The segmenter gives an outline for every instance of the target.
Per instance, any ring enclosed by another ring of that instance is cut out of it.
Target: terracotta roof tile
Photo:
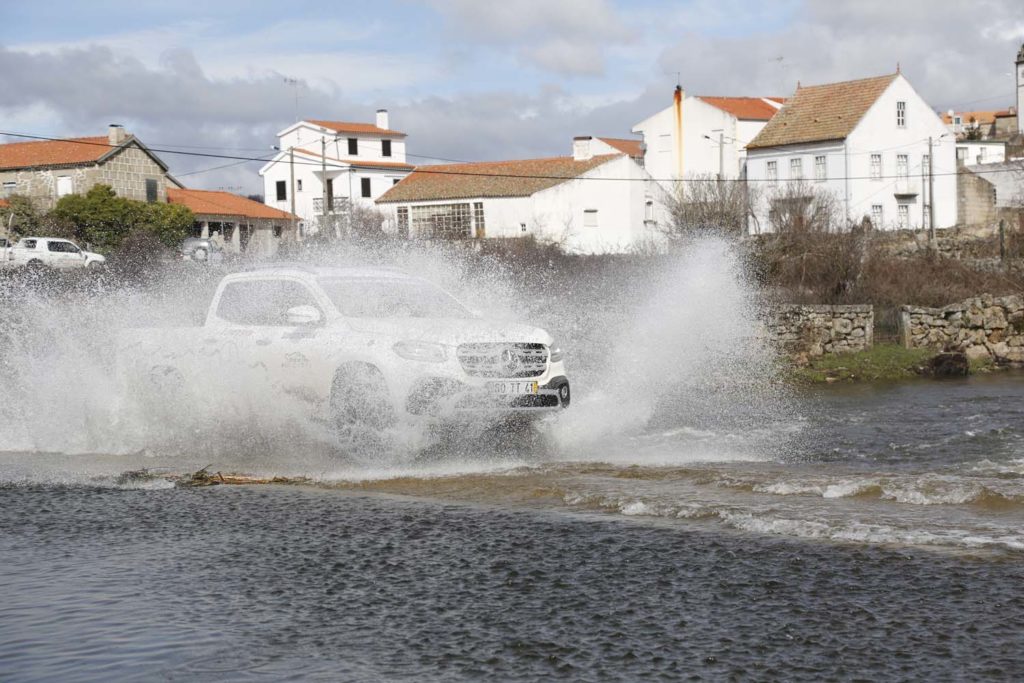
[[[356,133],[373,134],[387,136],[403,137],[407,134],[398,131],[380,128],[373,124],[368,123],[348,122],[321,120],[305,119],[305,121],[334,131],[340,133]]]
[[[635,139],[627,139],[600,137],[598,139],[621,152],[633,157],[638,158],[643,157],[642,141]]]
[[[106,136],[9,143],[0,145],[0,170],[78,165],[97,162],[115,148],[110,146]]]
[[[1000,116],[1003,112],[991,110],[993,111],[974,111],[954,112],[952,117],[948,112],[940,115],[944,123],[949,124],[953,124],[953,116],[960,116],[962,124],[968,124],[972,118],[980,125],[988,125],[993,123],[996,117]]]
[[[382,195],[377,201],[383,203],[493,197],[524,197],[573,179],[615,158],[622,158],[620,154],[596,155],[588,160],[577,161],[571,156],[524,160],[421,166]]]
[[[197,215],[235,216],[256,219],[264,219],[299,220],[299,218],[288,212],[228,192],[187,189],[167,188],[168,203],[184,205]]]
[[[699,96],[701,100],[717,108],[730,114],[740,120],[768,121],[780,110],[764,100],[768,99],[781,103],[784,98],[733,97]]]
[[[851,81],[798,88],[795,94],[746,147],[750,149],[813,142],[845,139],[853,130],[867,111],[899,74],[881,76]]]
[[[4,208],[9,207],[9,201],[6,199],[0,199],[0,208]]]

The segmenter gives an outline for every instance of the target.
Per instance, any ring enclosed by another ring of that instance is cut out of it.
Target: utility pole
[[[935,228],[935,219],[934,214],[935,210],[934,199],[934,174],[933,137],[929,135],[928,142],[928,157],[929,161],[928,168],[928,201],[929,211],[928,215],[929,229],[929,238],[933,245],[936,239]]]
[[[291,219],[292,227],[292,235],[297,241],[299,237],[297,230],[295,214],[296,209],[295,188],[294,153],[294,147],[289,147],[290,183],[290,211],[292,215]]]
[[[322,136],[321,139],[322,152],[321,156],[322,162],[322,198],[320,230],[324,229],[326,225],[326,220],[328,209],[328,194],[326,170],[326,138]]]
[[[724,181],[724,132],[719,131],[719,173],[718,178],[720,182]]]

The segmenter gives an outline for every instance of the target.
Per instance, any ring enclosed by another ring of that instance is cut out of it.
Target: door
[[[240,382],[251,388],[259,387],[302,396],[325,370],[322,366],[326,336],[323,332],[324,308],[310,289],[298,279],[275,278],[240,280],[227,284],[220,297],[215,315],[219,324],[219,330],[210,329],[204,340],[206,356],[218,356],[232,383]],[[301,306],[312,307],[319,316],[319,322],[306,324],[289,323],[288,311]]]
[[[58,240],[51,240],[47,242],[48,258],[48,264],[52,267],[62,269],[69,269],[84,266],[84,257],[80,250],[77,246],[70,242]]]

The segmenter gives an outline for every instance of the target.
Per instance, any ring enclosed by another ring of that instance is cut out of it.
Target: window
[[[778,181],[777,161],[772,160],[766,162],[766,177],[769,183],[774,184]]]
[[[371,178],[363,178],[360,180],[361,188],[361,197],[371,197]]]
[[[654,202],[651,200],[645,200],[645,212],[644,217],[645,221],[650,222],[654,220]]]
[[[883,221],[883,205],[879,204],[874,204],[871,208],[871,219],[872,227],[879,229],[882,227]]]
[[[299,193],[303,190],[302,179],[297,179],[296,182],[296,189]]]
[[[905,229],[909,228],[909,204],[898,204],[898,227],[901,229]]]
[[[455,204],[418,206],[411,207],[411,225],[413,237],[421,238],[464,239],[472,236],[472,230],[470,207],[468,203]]]
[[[392,144],[391,140],[386,140],[382,140],[382,157],[392,157]]]
[[[927,176],[930,172],[930,156],[926,154],[922,156],[921,170],[922,168],[922,175]]]
[[[815,180],[818,182],[824,182],[827,178],[826,156],[822,155],[820,156],[815,156]]]
[[[482,202],[475,202],[473,205],[473,218],[475,234],[476,238],[482,238],[486,236],[486,229],[484,215],[484,206]]]
[[[0,196],[9,196],[16,191],[17,185],[16,181],[4,181],[2,185],[2,191],[0,191]]]
[[[671,134],[663,134],[658,136],[658,152],[663,153],[667,153],[671,151]]]
[[[986,158],[986,154],[987,150],[985,146],[981,146],[979,149],[978,160],[979,163],[984,163]]]
[[[870,178],[873,180],[880,180],[882,177],[882,159],[881,154],[871,154],[870,161]]]
[[[47,243],[48,251],[52,252],[67,253],[79,253],[80,249],[72,243],[63,241],[51,241]]]
[[[274,225],[272,228],[273,237],[277,238],[281,238],[283,233],[283,228],[279,225]]]
[[[802,159],[798,157],[790,159],[790,180],[801,180],[803,176],[802,169]]]
[[[26,249],[31,249],[33,250],[37,248],[37,240],[31,239],[24,239],[20,241],[18,247]]]
[[[309,305],[319,308],[314,298],[307,288],[298,282],[287,280],[252,280],[232,283],[226,286],[222,293],[216,313],[217,317],[225,321],[241,325],[264,326],[288,326],[287,311],[297,306]]]
[[[965,147],[956,147],[956,158],[958,162],[963,162],[966,160],[967,148]]]
[[[334,197],[333,178],[328,178],[327,183],[327,208],[328,212],[333,211],[334,207]]]
[[[598,227],[598,210],[594,209],[585,209],[583,217],[583,226],[594,228]]]
[[[402,179],[398,178],[394,178],[393,181],[393,185],[397,185],[400,181]]]
[[[898,128],[906,128],[906,101],[898,101],[896,104],[896,123]]]
[[[898,179],[906,179],[909,174],[909,170],[908,155],[904,154],[899,154],[897,157],[897,165],[896,174]]]
[[[954,125],[958,127],[962,125],[962,117],[958,116],[954,116]]]
[[[62,197],[73,193],[73,180],[71,176],[57,176],[57,196]]]
[[[930,227],[930,205],[923,205],[923,221],[922,228]]]
[[[287,198],[286,181],[278,181],[275,183],[276,193],[276,201],[285,201]]]
[[[150,203],[156,202],[158,199],[158,184],[156,179],[146,179],[145,183],[146,201]]]
[[[521,233],[526,233],[527,231],[527,224],[525,223],[520,223],[521,231]]]
[[[358,155],[358,138],[348,138],[347,140],[348,154],[351,155]]]
[[[399,236],[408,238],[409,234],[409,208],[404,206],[402,207],[398,207],[396,212],[397,222],[397,229]]]

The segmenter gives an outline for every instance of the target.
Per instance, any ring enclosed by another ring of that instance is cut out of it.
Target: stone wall
[[[769,336],[776,341],[783,350],[789,353],[806,353],[811,356],[862,351],[873,346],[874,308],[869,305],[786,305],[775,309],[768,323]]]
[[[1024,296],[1011,296],[996,298],[988,294],[944,307],[945,308],[902,307],[900,314],[900,334],[903,345],[908,348],[929,348],[963,352],[972,358],[990,358],[1000,363],[1024,364]]]

